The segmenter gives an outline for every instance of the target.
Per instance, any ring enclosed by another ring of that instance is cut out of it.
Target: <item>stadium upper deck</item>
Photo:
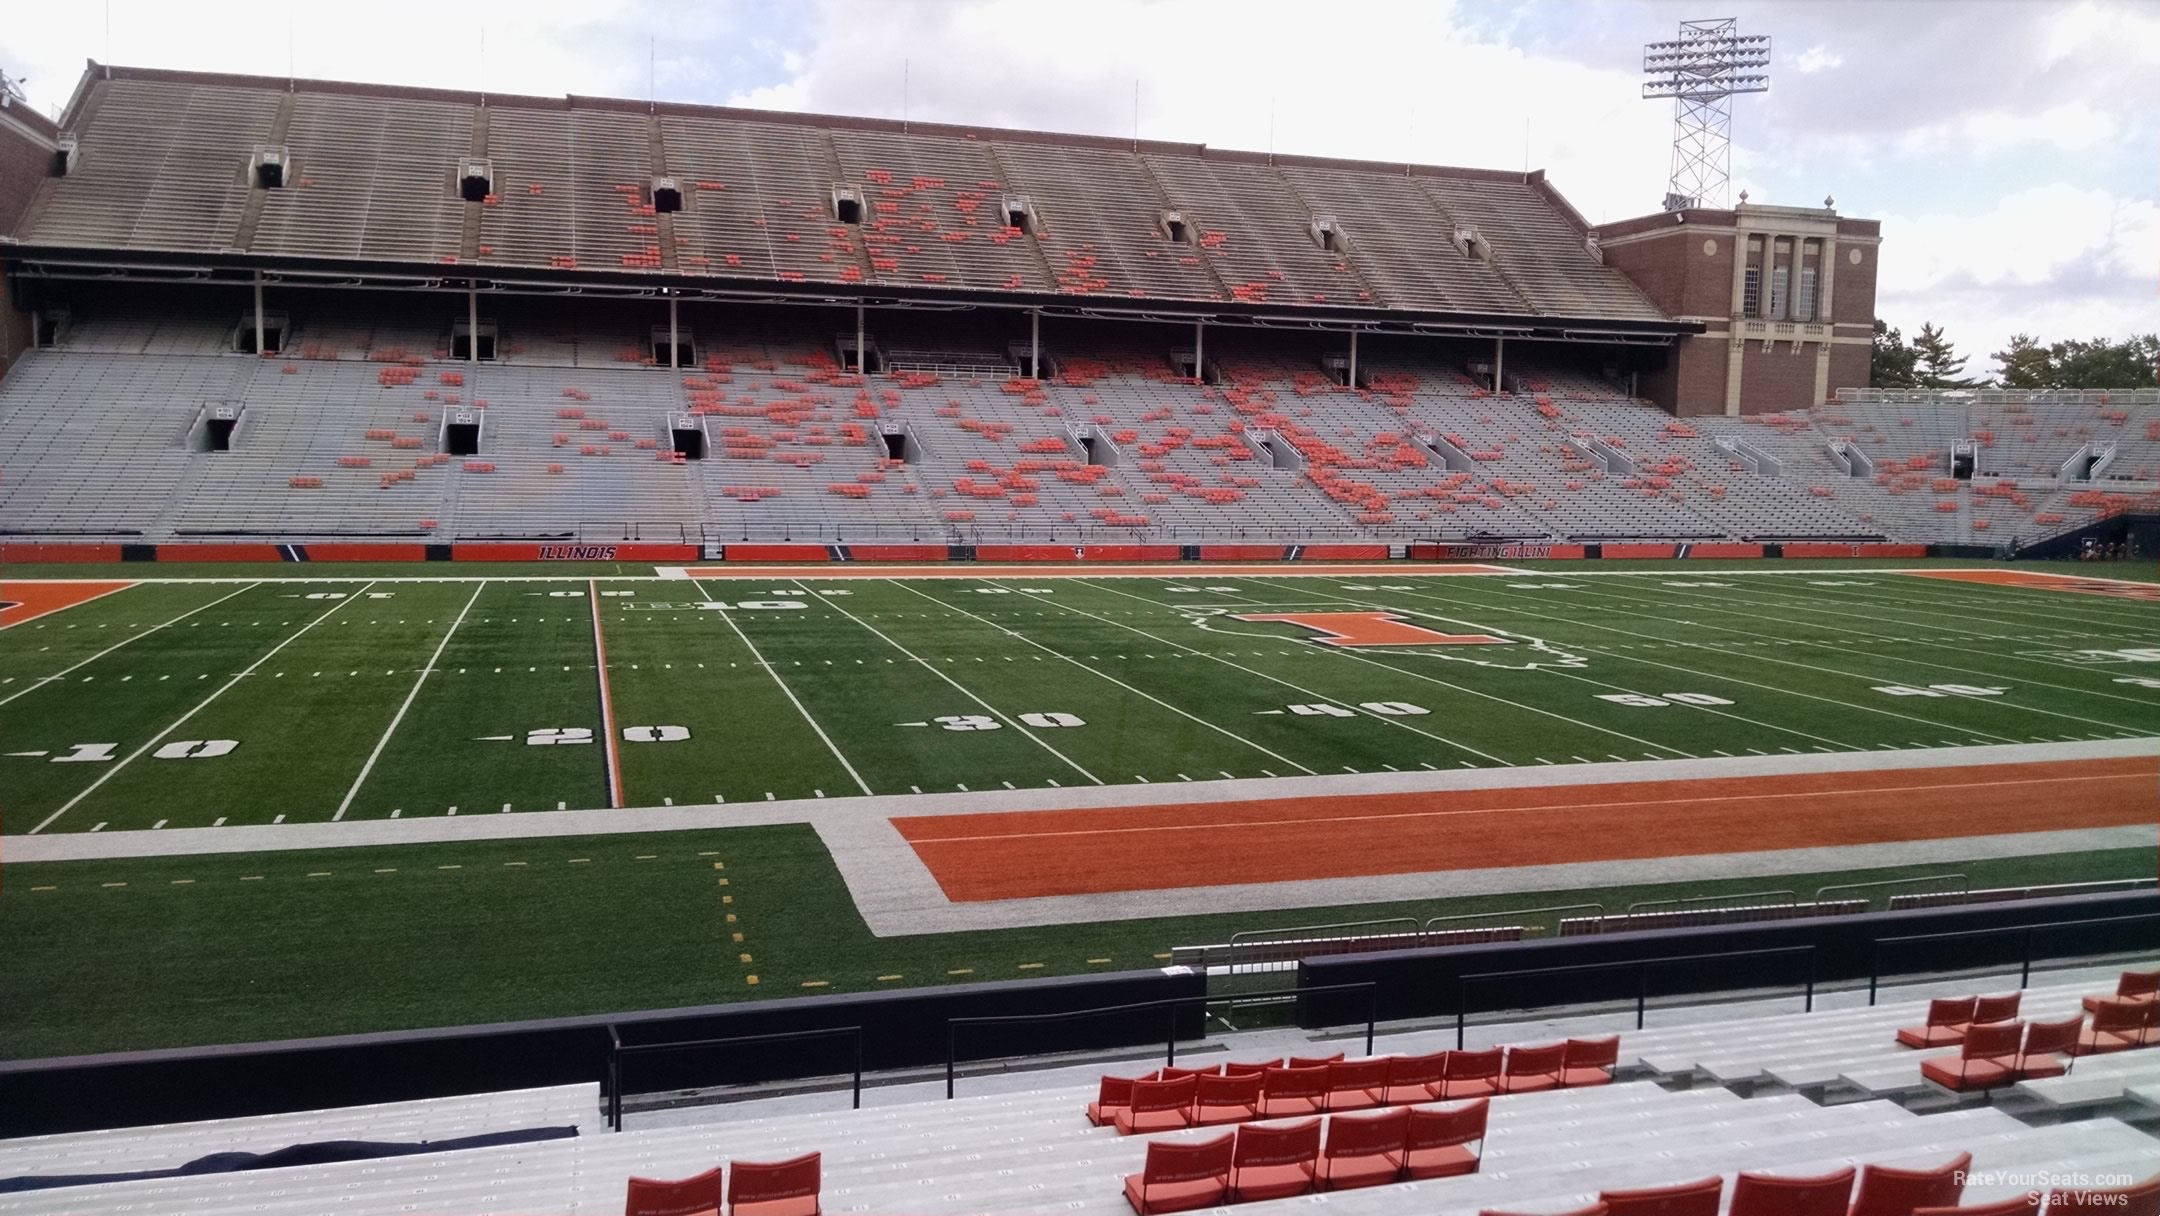
[[[1272,156],[1191,145],[579,97],[547,99],[90,65],[59,125],[61,171],[41,182],[15,227],[16,259],[150,255],[293,267],[324,263],[483,268],[540,279],[615,277],[808,291],[824,298],[1076,297],[1205,305],[1236,315],[1262,309],[1415,314],[1419,319],[1664,335],[1685,332],[1589,247],[1589,227],[1538,172],[1521,173]]]

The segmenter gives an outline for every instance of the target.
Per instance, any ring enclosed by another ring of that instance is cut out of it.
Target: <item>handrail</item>
[[[1166,1064],[1174,1067],[1178,1025],[1176,1014],[1178,1007],[1197,1004],[1203,1007],[1227,1001],[1286,996],[1303,996],[1326,992],[1362,990],[1366,993],[1365,1044],[1366,1055],[1372,1053],[1377,1021],[1377,982],[1364,982],[1313,986],[1222,996],[1205,994],[1037,1014],[989,1015],[947,1018],[948,1050],[946,1065],[946,1097],[951,1100],[955,1095],[958,1028],[963,1025],[1014,1024],[1054,1021],[1159,1008],[1170,1011],[1166,1048]]]
[[[1624,914],[1631,918],[1638,914],[1638,909],[1705,902],[1723,899],[1760,899],[1765,897],[1784,896],[1787,903],[1797,904],[1797,893],[1792,888],[1760,891],[1692,896],[1669,899],[1645,900],[1631,903]]]
[[[1673,956],[1662,956],[1605,963],[1582,964],[1465,974],[1457,977],[1457,1049],[1464,1049],[1466,1036],[1469,986],[1474,982],[1542,975],[1552,975],[1581,972],[1638,969],[1636,1010],[1638,1031],[1644,1027],[1647,1003],[1649,968],[1659,965],[1762,956],[1804,954],[1808,960],[1805,1009],[1811,1012],[1816,978],[1815,957],[1816,945]]]
[[[1842,892],[1868,890],[1918,883],[1956,880],[1964,884],[1966,889],[1970,889],[1970,877],[1966,873],[1949,873],[1913,876],[1905,878],[1850,883],[1834,884],[1818,888],[1815,898],[1815,902],[1822,903],[1827,892]],[[1872,898],[1869,902],[1872,909]]]
[[[1881,949],[1885,944],[1901,945],[1917,942],[1992,936],[2022,935],[2020,989],[2028,986],[2033,958],[2032,937],[2037,930],[2138,922],[2160,923],[2160,912],[2107,917],[2077,919],[1929,934],[1880,937],[1870,940],[1869,1006],[1876,1004],[1881,967]]]
[[[1418,921],[1413,917],[1397,917],[1364,921],[1305,926],[1293,926],[1276,929],[1258,929],[1241,931],[1232,934],[1226,946],[1229,957],[1227,964],[1236,975],[1237,955],[1241,947],[1252,947],[1293,944],[1333,930],[1369,929],[1384,926],[1407,926],[1411,934],[1418,932]],[[1304,937],[1287,937],[1269,941],[1254,940],[1261,934],[1304,934]],[[1384,934],[1338,934],[1337,937],[1387,936]]]
[[[863,1070],[863,1028],[859,1025],[824,1029],[626,1045],[622,1042],[617,1025],[609,1024],[610,1045],[608,1065],[608,1117],[611,1130],[622,1131],[622,1058],[628,1055],[827,1038],[848,1037],[852,1045],[852,1106],[860,1110]]]
[[[1491,912],[1457,914],[1431,918],[1426,921],[1421,932],[1427,935],[1451,930],[1436,930],[1435,926],[1454,921],[1489,918],[1525,917],[1536,914],[1574,912],[1589,909],[1602,919],[1605,907],[1600,903],[1582,903],[1523,909],[1508,909]],[[1559,918],[1554,920],[1554,933],[1558,936]]]

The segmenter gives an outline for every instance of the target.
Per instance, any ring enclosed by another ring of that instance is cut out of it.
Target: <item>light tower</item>
[[[1731,99],[1735,94],[1768,92],[1771,45],[1770,36],[1737,34],[1737,19],[1682,21],[1678,39],[1645,44],[1643,70],[1648,78],[1641,89],[1644,98],[1675,100],[1675,128],[1670,180],[1663,207],[1668,211],[1703,205],[1726,206],[1730,172]]]

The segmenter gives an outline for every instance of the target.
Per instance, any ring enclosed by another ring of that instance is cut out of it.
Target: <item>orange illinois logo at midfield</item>
[[[1348,648],[1421,646],[1508,645],[1511,639],[1485,634],[1447,634],[1408,622],[1391,613],[1378,611],[1351,611],[1347,612],[1306,612],[1236,615],[1233,619],[1253,623],[1274,622],[1293,624],[1312,630],[1322,635],[1311,640],[1323,645]]]

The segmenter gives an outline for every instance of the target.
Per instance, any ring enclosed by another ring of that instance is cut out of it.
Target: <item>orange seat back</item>
[[[1202,1106],[1252,1106],[1259,1103],[1263,1078],[1259,1073],[1239,1073],[1228,1075],[1207,1075],[1196,1079],[1196,1102]]]
[[[1332,1062],[1326,1066],[1329,1091],[1333,1093],[1381,1088],[1386,1082],[1390,1061],[1385,1057],[1364,1060]]]
[[[1585,1207],[1566,1212],[1549,1214],[1549,1216],[1607,1216],[1608,1210],[1604,1202],[1597,1202]],[[1521,1214],[1492,1209],[1485,1209],[1480,1212],[1479,1216],[1521,1216]]]
[[[1564,1066],[1568,1069],[1593,1068],[1612,1068],[1617,1066],[1619,1056],[1620,1040],[1618,1035],[1595,1039],[1568,1039],[1564,1045]]]
[[[1443,1051],[1421,1056],[1404,1056],[1390,1058],[1387,1062],[1385,1085],[1388,1088],[1429,1085],[1443,1078],[1451,1052]]]
[[[720,1211],[723,1195],[723,1168],[715,1168],[690,1178],[672,1181],[629,1177],[625,1209],[626,1216],[699,1216]]]
[[[1125,1106],[1129,1103],[1135,1078],[1105,1076],[1100,1078],[1097,1103],[1101,1106]]]
[[[1322,1155],[1328,1158],[1355,1158],[1402,1152],[1407,1141],[1409,1108],[1400,1107],[1373,1114],[1332,1116],[1328,1122],[1326,1144]]]
[[[2144,1025],[2147,1014],[2153,1007],[2153,1003],[2110,999],[2101,1001],[2092,1018],[2092,1029],[2103,1032],[2120,1033],[2136,1031]]]
[[[1408,1109],[1405,1146],[1410,1151],[1446,1147],[1481,1141],[1486,1133],[1490,1102],[1484,1097],[1450,1107],[1413,1107]]]
[[[2017,1055],[2024,1036],[2025,1024],[2019,1020],[1974,1025],[1961,1045],[1960,1058],[1967,1060],[1985,1059],[1994,1060],[2010,1060]]]
[[[2148,997],[2160,993],[2160,970],[2146,972],[2126,971],[2120,975],[2116,992],[2117,997]]]
[[[1510,1077],[1555,1074],[1561,1069],[1567,1048],[1565,1042],[1531,1047],[1512,1047],[1507,1051],[1503,1074]]]
[[[1175,1079],[1137,1082],[1132,1087],[1130,1109],[1136,1114],[1186,1109],[1194,1104],[1199,1077],[1189,1074]]]
[[[1344,1053],[1339,1052],[1326,1057],[1309,1058],[1305,1057],[1290,1057],[1286,1066],[1292,1068],[1303,1068],[1322,1067],[1345,1059]]]
[[[1914,1170],[1868,1164],[1862,1171],[1850,1216],[1909,1216],[1919,1207],[1955,1207],[1961,1195],[1972,1155],[1964,1153],[1934,1170]]]
[[[1268,1069],[1282,1066],[1280,1058],[1272,1061],[1257,1063],[1242,1063],[1226,1062],[1220,1066],[1220,1072],[1226,1076],[1248,1073],[1256,1075],[1263,1073]]]
[[[1143,1190],[1154,1186],[1215,1180],[1227,1191],[1236,1135],[1227,1132],[1212,1140],[1183,1142],[1159,1140],[1149,1142],[1142,1178]]]
[[[1961,1025],[1971,1022],[1978,997],[1964,997],[1962,998],[1938,999],[1930,1001],[1925,1024],[1931,1027]]]
[[[1324,1065],[1311,1067],[1270,1068],[1263,1075],[1263,1092],[1267,1098],[1319,1098],[1327,1092],[1328,1069]]]
[[[1246,1124],[1236,1130],[1232,1169],[1239,1169],[1301,1164],[1310,1167],[1320,1156],[1322,1120],[1316,1116],[1285,1125]]]
[[[2035,1022],[2027,1024],[2022,1054],[2027,1056],[2069,1053],[2077,1044],[2084,1028],[2084,1019],[2082,1013],[2056,1022]]]
[[[1611,1216],[1717,1216],[1723,1185],[1723,1177],[1714,1175],[1700,1181],[1656,1188],[1602,1191],[1600,1197]]]
[[[733,1163],[728,1181],[727,1196],[730,1208],[743,1203],[766,1203],[785,1200],[817,1197],[820,1190],[821,1154],[813,1152],[779,1162],[763,1163],[738,1161]]]
[[[2016,1017],[2021,1005],[2022,991],[2005,994],[1981,997],[1976,1000],[1972,1022],[1980,1024],[2000,1022]]]
[[[1856,1172],[1849,1166],[1832,1174],[1801,1179],[1742,1172],[1736,1179],[1728,1216],[1846,1216]]]
[[[1500,1074],[1504,1052],[1499,1047],[1482,1051],[1459,1050],[1449,1053],[1446,1075],[1447,1080],[1473,1080],[1494,1078]]]

